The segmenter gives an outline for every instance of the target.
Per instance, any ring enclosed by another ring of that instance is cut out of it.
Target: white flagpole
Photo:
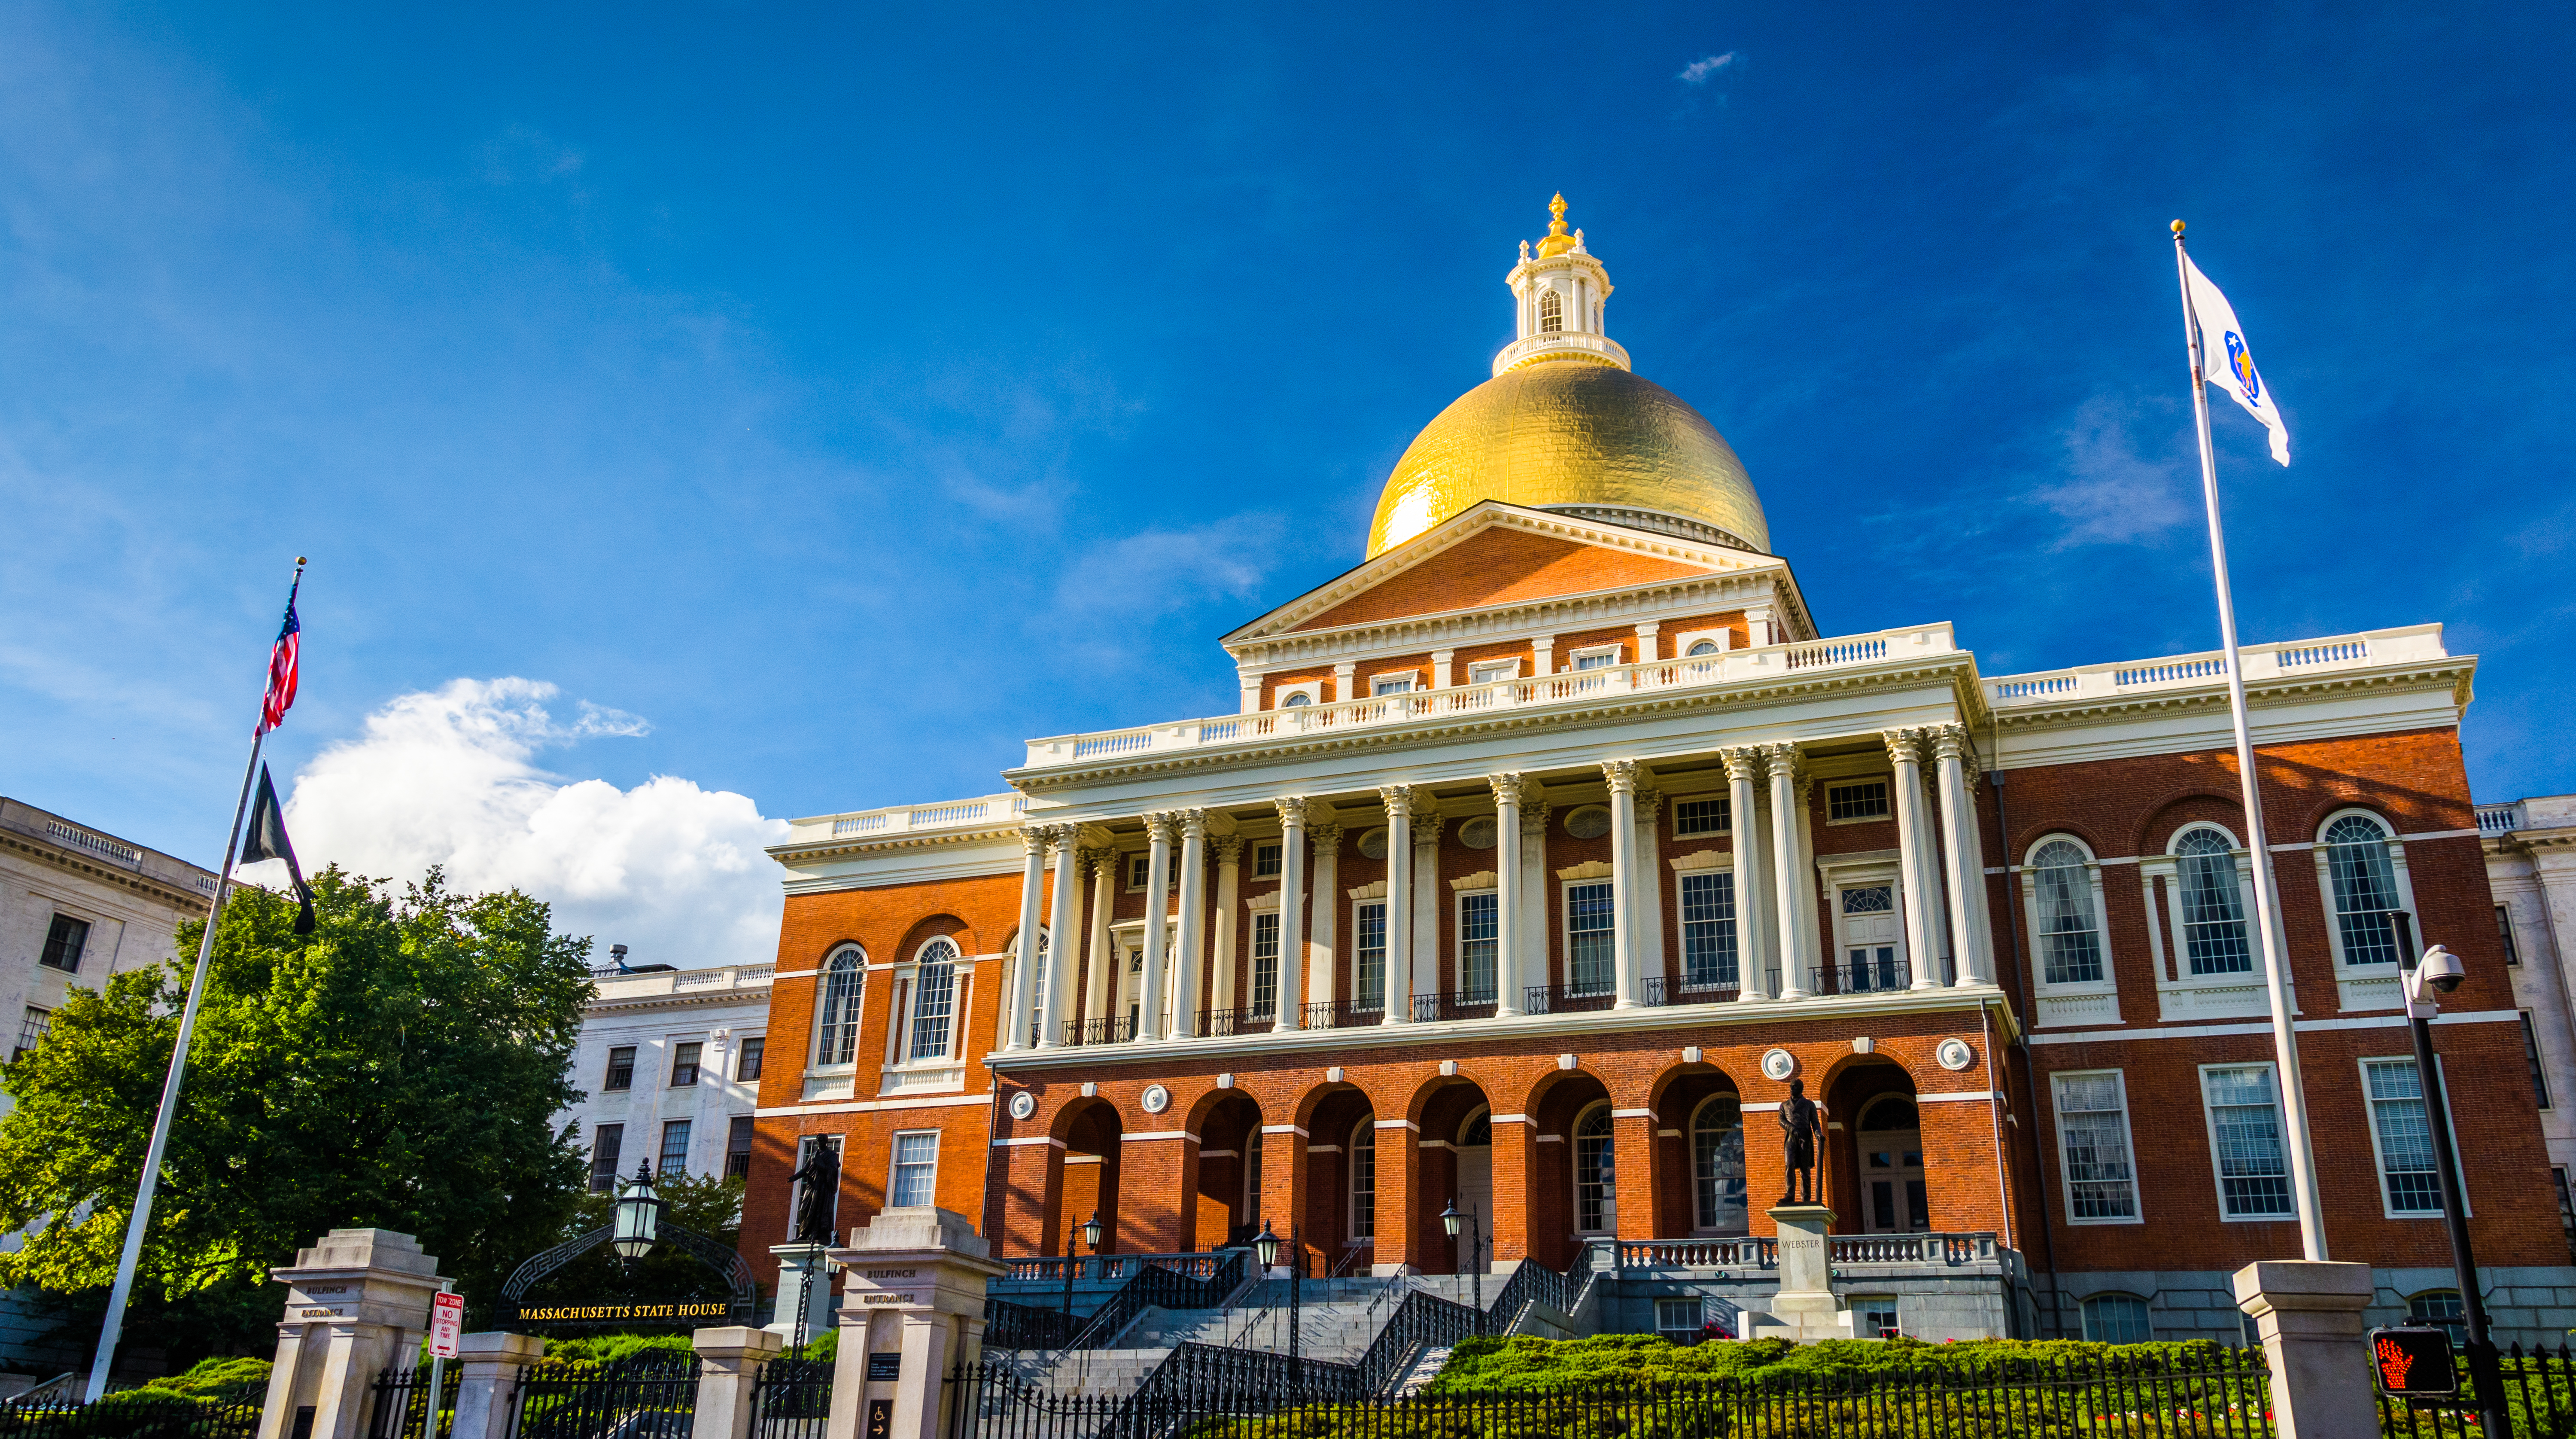
[[[264,721],[257,729],[218,874],[218,884],[207,920],[144,1162],[142,1174],[86,1390],[87,1401],[95,1402],[105,1394],[156,1191],[159,1171],[181,1089],[194,1025],[199,1013],[221,915],[231,886],[233,866],[267,731]],[[299,586],[303,563],[299,557],[296,578]],[[290,587],[290,609],[296,587]]]
[[[2237,639],[2210,430],[2202,333],[2193,308],[2185,257],[2182,220],[2172,224],[2192,372],[2192,389],[2219,618],[2257,912],[2285,1124],[2285,1148],[2306,1261],[2328,1259],[2294,1027],[2286,957],[2276,918],[2276,896]]]

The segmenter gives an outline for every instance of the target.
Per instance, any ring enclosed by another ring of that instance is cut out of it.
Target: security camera
[[[2456,990],[2466,976],[2461,960],[2443,947],[2438,945],[2425,953],[2418,965],[2416,973],[2419,984],[2430,984],[2439,993],[2448,994]]]

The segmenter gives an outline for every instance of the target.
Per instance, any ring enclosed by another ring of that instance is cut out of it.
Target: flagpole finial
[[[2184,234],[2185,228],[2185,221],[2178,218],[2171,222],[2171,232],[2178,237]]]
[[[299,568],[305,567],[308,562],[305,556],[299,555],[296,560],[296,563]]]

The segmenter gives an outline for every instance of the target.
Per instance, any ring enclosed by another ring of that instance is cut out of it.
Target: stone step
[[[1397,1382],[1395,1393],[1396,1398],[1410,1398],[1436,1378],[1452,1353],[1452,1347],[1443,1345],[1426,1347],[1419,1352]]]

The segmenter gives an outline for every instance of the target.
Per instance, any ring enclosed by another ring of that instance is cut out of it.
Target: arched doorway
[[[1678,1066],[1659,1079],[1652,1107],[1658,1132],[1653,1150],[1657,1178],[1654,1204],[1656,1237],[1737,1236],[1749,1233],[1750,1204],[1742,1097],[1732,1077],[1705,1062]]]
[[[1924,1233],[1928,1228],[1928,1209],[1919,1119],[1915,1101],[1910,1094],[1885,1093],[1865,1102],[1853,1137],[1858,1166],[1862,1230],[1867,1233]]]
[[[1476,1234],[1475,1242],[1463,1245],[1465,1252],[1457,1256],[1457,1273],[1490,1273],[1492,1261],[1493,1191],[1491,1106],[1480,1106],[1461,1125],[1455,1140],[1455,1205]]]
[[[1123,1128],[1115,1108],[1106,1101],[1082,1100],[1067,1110],[1062,1178],[1055,1222],[1048,1227],[1050,1248],[1061,1245],[1067,1232],[1097,1215],[1102,1225],[1101,1252],[1119,1252],[1118,1178]]]
[[[1312,1105],[1306,1122],[1308,1166],[1302,1237],[1315,1276],[1371,1274],[1381,1216],[1376,1202],[1379,1161],[1374,1109],[1367,1093],[1348,1085],[1326,1090]]]
[[[1202,1247],[1213,1248],[1248,1244],[1260,1231],[1261,1113],[1256,1103],[1238,1090],[1226,1090],[1210,1102],[1195,1128],[1200,1137],[1195,1238]]]
[[[1451,1077],[1431,1081],[1412,1101],[1409,1116],[1419,1129],[1417,1182],[1411,1196],[1407,1257],[1415,1269],[1427,1273],[1490,1272],[1495,1238],[1492,1107],[1484,1090],[1470,1079]],[[1459,1235],[1451,1239],[1441,1215],[1453,1206],[1459,1217]]]
[[[1589,1241],[1613,1237],[1617,1227],[1617,1155],[1608,1090],[1598,1077],[1578,1070],[1556,1073],[1534,1099],[1532,1110],[1537,1121],[1527,1204],[1527,1240],[1529,1256],[1560,1272],[1570,1267]]]

